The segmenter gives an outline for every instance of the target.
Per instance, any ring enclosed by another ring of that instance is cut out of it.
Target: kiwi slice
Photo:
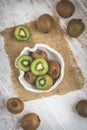
[[[34,84],[34,83],[36,79],[36,76],[31,72],[29,71],[25,73],[24,76],[25,79],[28,83],[33,84]]]
[[[37,26],[38,30],[42,32],[47,33],[53,30],[54,25],[54,21],[53,17],[48,14],[44,14],[40,16],[37,21]]]
[[[30,66],[33,60],[34,59],[30,56],[26,55],[24,55],[20,56],[17,60],[17,63],[16,64],[20,70],[24,71],[25,72],[26,72],[30,70]]]
[[[81,100],[77,103],[76,108],[76,110],[79,115],[83,117],[87,118],[87,100]]]
[[[57,62],[50,60],[48,62],[49,67],[48,72],[48,73],[52,78],[53,79],[57,79],[60,75],[61,70],[60,66]]]
[[[47,59],[47,53],[45,51],[38,49],[31,54],[31,55],[34,59],[37,58],[42,58]]]
[[[32,62],[31,67],[31,71],[33,74],[38,76],[39,75],[43,75],[47,73],[48,69],[48,64],[46,60],[42,58],[37,58]]]
[[[38,115],[35,113],[31,113],[27,114],[23,117],[21,121],[21,125],[24,130],[35,130],[39,127],[40,123],[40,119]]]
[[[14,114],[17,114],[23,111],[24,108],[24,104],[19,98],[13,97],[14,98],[10,98],[7,102],[6,106],[7,106],[8,111]]]
[[[81,19],[73,19],[69,21],[67,28],[67,32],[70,37],[74,37],[75,38],[81,35],[85,28],[85,26]]]
[[[29,39],[30,37],[30,32],[27,27],[23,25],[20,25],[16,27],[14,33],[14,34],[16,38],[17,39],[21,41],[25,41]]]
[[[44,76],[39,76],[36,80],[35,84],[37,89],[43,90],[48,89],[51,87],[52,87],[53,83],[53,82],[52,78],[48,75],[42,75]]]
[[[56,8],[57,13],[62,17],[64,18],[68,18],[68,17],[72,16],[75,10],[75,6],[74,5],[71,1],[67,0],[61,0],[61,1],[57,3]]]

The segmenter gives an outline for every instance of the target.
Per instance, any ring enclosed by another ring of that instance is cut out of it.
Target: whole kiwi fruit
[[[76,105],[76,110],[79,115],[83,117],[87,118],[87,100],[80,100]]]
[[[48,60],[48,67],[49,65],[48,73],[52,78],[53,79],[57,79],[60,75],[61,70],[60,65],[56,62],[52,60]]]
[[[37,27],[39,31],[46,33],[50,32],[53,28],[54,26],[54,21],[52,17],[53,16],[51,16],[48,14],[44,14],[40,16],[37,21]]]
[[[29,71],[24,74],[24,78],[28,83],[33,84],[34,84],[35,80],[36,80],[36,76],[30,71]]]
[[[68,18],[68,17],[72,16],[75,10],[75,6],[74,5],[71,1],[67,0],[62,0],[58,2],[56,6],[56,10],[59,15],[64,18]]]
[[[85,28],[85,26],[81,19],[74,19],[70,20],[67,26],[67,32],[70,37],[74,37],[75,38],[81,35],[83,32]]]
[[[38,49],[31,54],[31,55],[34,59],[37,58],[42,58],[47,59],[47,54],[44,50]]]
[[[24,107],[24,104],[21,99],[14,97],[9,99],[8,100],[6,105],[8,110],[8,111],[14,114],[17,114],[23,111]]]
[[[35,113],[31,113],[27,114],[23,117],[21,121],[21,125],[24,130],[35,130],[39,127],[40,123],[40,119],[38,115]]]

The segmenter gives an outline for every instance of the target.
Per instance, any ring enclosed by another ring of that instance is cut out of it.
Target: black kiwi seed
[[[56,10],[59,15],[64,18],[68,18],[68,17],[72,16],[75,10],[75,6],[74,5],[71,1],[67,0],[62,0],[59,2],[58,3],[56,6]]]
[[[74,37],[75,38],[81,35],[83,32],[85,28],[85,26],[81,19],[73,19],[69,21],[67,28],[67,32],[70,37]]]
[[[83,117],[87,118],[87,100],[80,100],[76,105],[76,110],[79,115]]]
[[[21,99],[14,97],[12,98],[11,98],[8,100],[6,105],[8,110],[9,111],[14,114],[17,114],[23,111],[24,108],[24,104],[21,100]]]

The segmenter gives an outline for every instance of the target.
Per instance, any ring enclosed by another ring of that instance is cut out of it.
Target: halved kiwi
[[[73,19],[69,21],[67,28],[67,32],[70,37],[74,37],[75,38],[81,35],[85,28],[85,26],[81,19]]]
[[[23,117],[21,121],[21,125],[24,130],[35,130],[39,127],[40,123],[40,119],[38,115],[35,113],[31,113],[27,114]]]
[[[30,56],[26,55],[21,55],[23,56],[20,56],[17,60],[16,64],[20,70],[24,71],[25,72],[29,71],[30,70],[30,66],[33,60],[34,59]]]
[[[46,60],[42,58],[37,58],[32,62],[31,67],[31,71],[33,74],[38,76],[39,75],[43,75],[47,73],[48,69],[48,64]]]
[[[44,76],[39,76],[36,80],[35,84],[37,89],[44,90],[49,89],[51,86],[52,88],[53,82],[52,78],[48,75],[42,75]]]
[[[31,55],[34,59],[37,58],[42,58],[47,59],[47,53],[45,51],[38,49],[31,54]]]
[[[48,72],[48,73],[52,78],[53,79],[57,79],[60,75],[61,70],[60,66],[56,61],[50,60],[48,62],[49,67]]]
[[[56,6],[56,10],[59,15],[64,18],[68,18],[68,17],[72,16],[75,10],[75,6],[74,5],[71,1],[67,0],[62,0],[58,2]]]
[[[14,32],[15,38],[21,41],[25,41],[29,39],[30,37],[30,33],[29,29],[25,26],[24,25],[20,25],[16,27]]]
[[[40,16],[37,21],[37,28],[42,32],[47,33],[53,30],[54,26],[54,21],[52,17],[53,16],[51,16],[48,14],[44,14]]]
[[[12,98],[10,98],[7,102],[6,106],[7,106],[8,111],[14,114],[17,114],[23,111],[24,107],[24,104],[21,99],[14,97]]]
[[[87,100],[80,100],[76,105],[76,110],[79,115],[83,117],[87,118]]]

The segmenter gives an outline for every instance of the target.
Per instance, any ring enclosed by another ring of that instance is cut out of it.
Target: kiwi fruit
[[[25,26],[24,25],[20,25],[16,27],[14,33],[16,39],[22,41],[27,41],[30,37],[30,33],[29,29]]]
[[[76,105],[76,110],[79,115],[83,117],[87,118],[87,100],[80,100]]]
[[[57,62],[50,60],[48,62],[49,67],[48,72],[48,73],[52,78],[53,79],[57,79],[60,75],[61,70],[60,66]]]
[[[7,102],[6,106],[7,106],[8,111],[14,114],[17,114],[23,111],[24,107],[24,104],[21,100],[21,99],[14,97],[12,98],[10,98]]]
[[[48,75],[44,75],[42,76],[38,76],[38,78],[36,80],[35,84],[37,89],[41,90],[45,90],[50,88],[51,86],[52,88],[53,82],[52,78]]]
[[[54,25],[54,21],[52,17],[53,16],[51,16],[48,14],[44,14],[40,16],[37,21],[37,26],[38,30],[42,32],[47,33],[53,30]]]
[[[31,71],[34,75],[38,75],[37,76],[46,74],[48,70],[48,65],[47,61],[43,58],[37,58],[34,60],[33,61],[31,64]]]
[[[35,80],[36,80],[36,76],[30,71],[29,71],[25,73],[24,76],[25,79],[28,83],[33,84],[34,84]]]
[[[75,6],[74,5],[71,1],[67,0],[62,0],[58,2],[56,6],[56,10],[59,15],[64,18],[68,18],[68,17],[72,16],[75,10]]]
[[[74,37],[75,38],[81,35],[85,28],[85,26],[81,19],[73,19],[71,20],[70,20],[67,26],[67,32],[70,37]]]
[[[30,56],[26,55],[21,55],[23,56],[20,56],[17,60],[16,64],[20,70],[24,71],[25,72],[29,71],[30,70],[30,66],[33,60],[34,59]]]
[[[42,58],[47,59],[47,53],[45,51],[38,49],[31,54],[31,55],[34,59],[37,58]]]
[[[39,127],[40,123],[40,119],[38,115],[35,113],[28,113],[30,114],[26,114],[21,120],[21,125],[24,130],[35,130]]]

